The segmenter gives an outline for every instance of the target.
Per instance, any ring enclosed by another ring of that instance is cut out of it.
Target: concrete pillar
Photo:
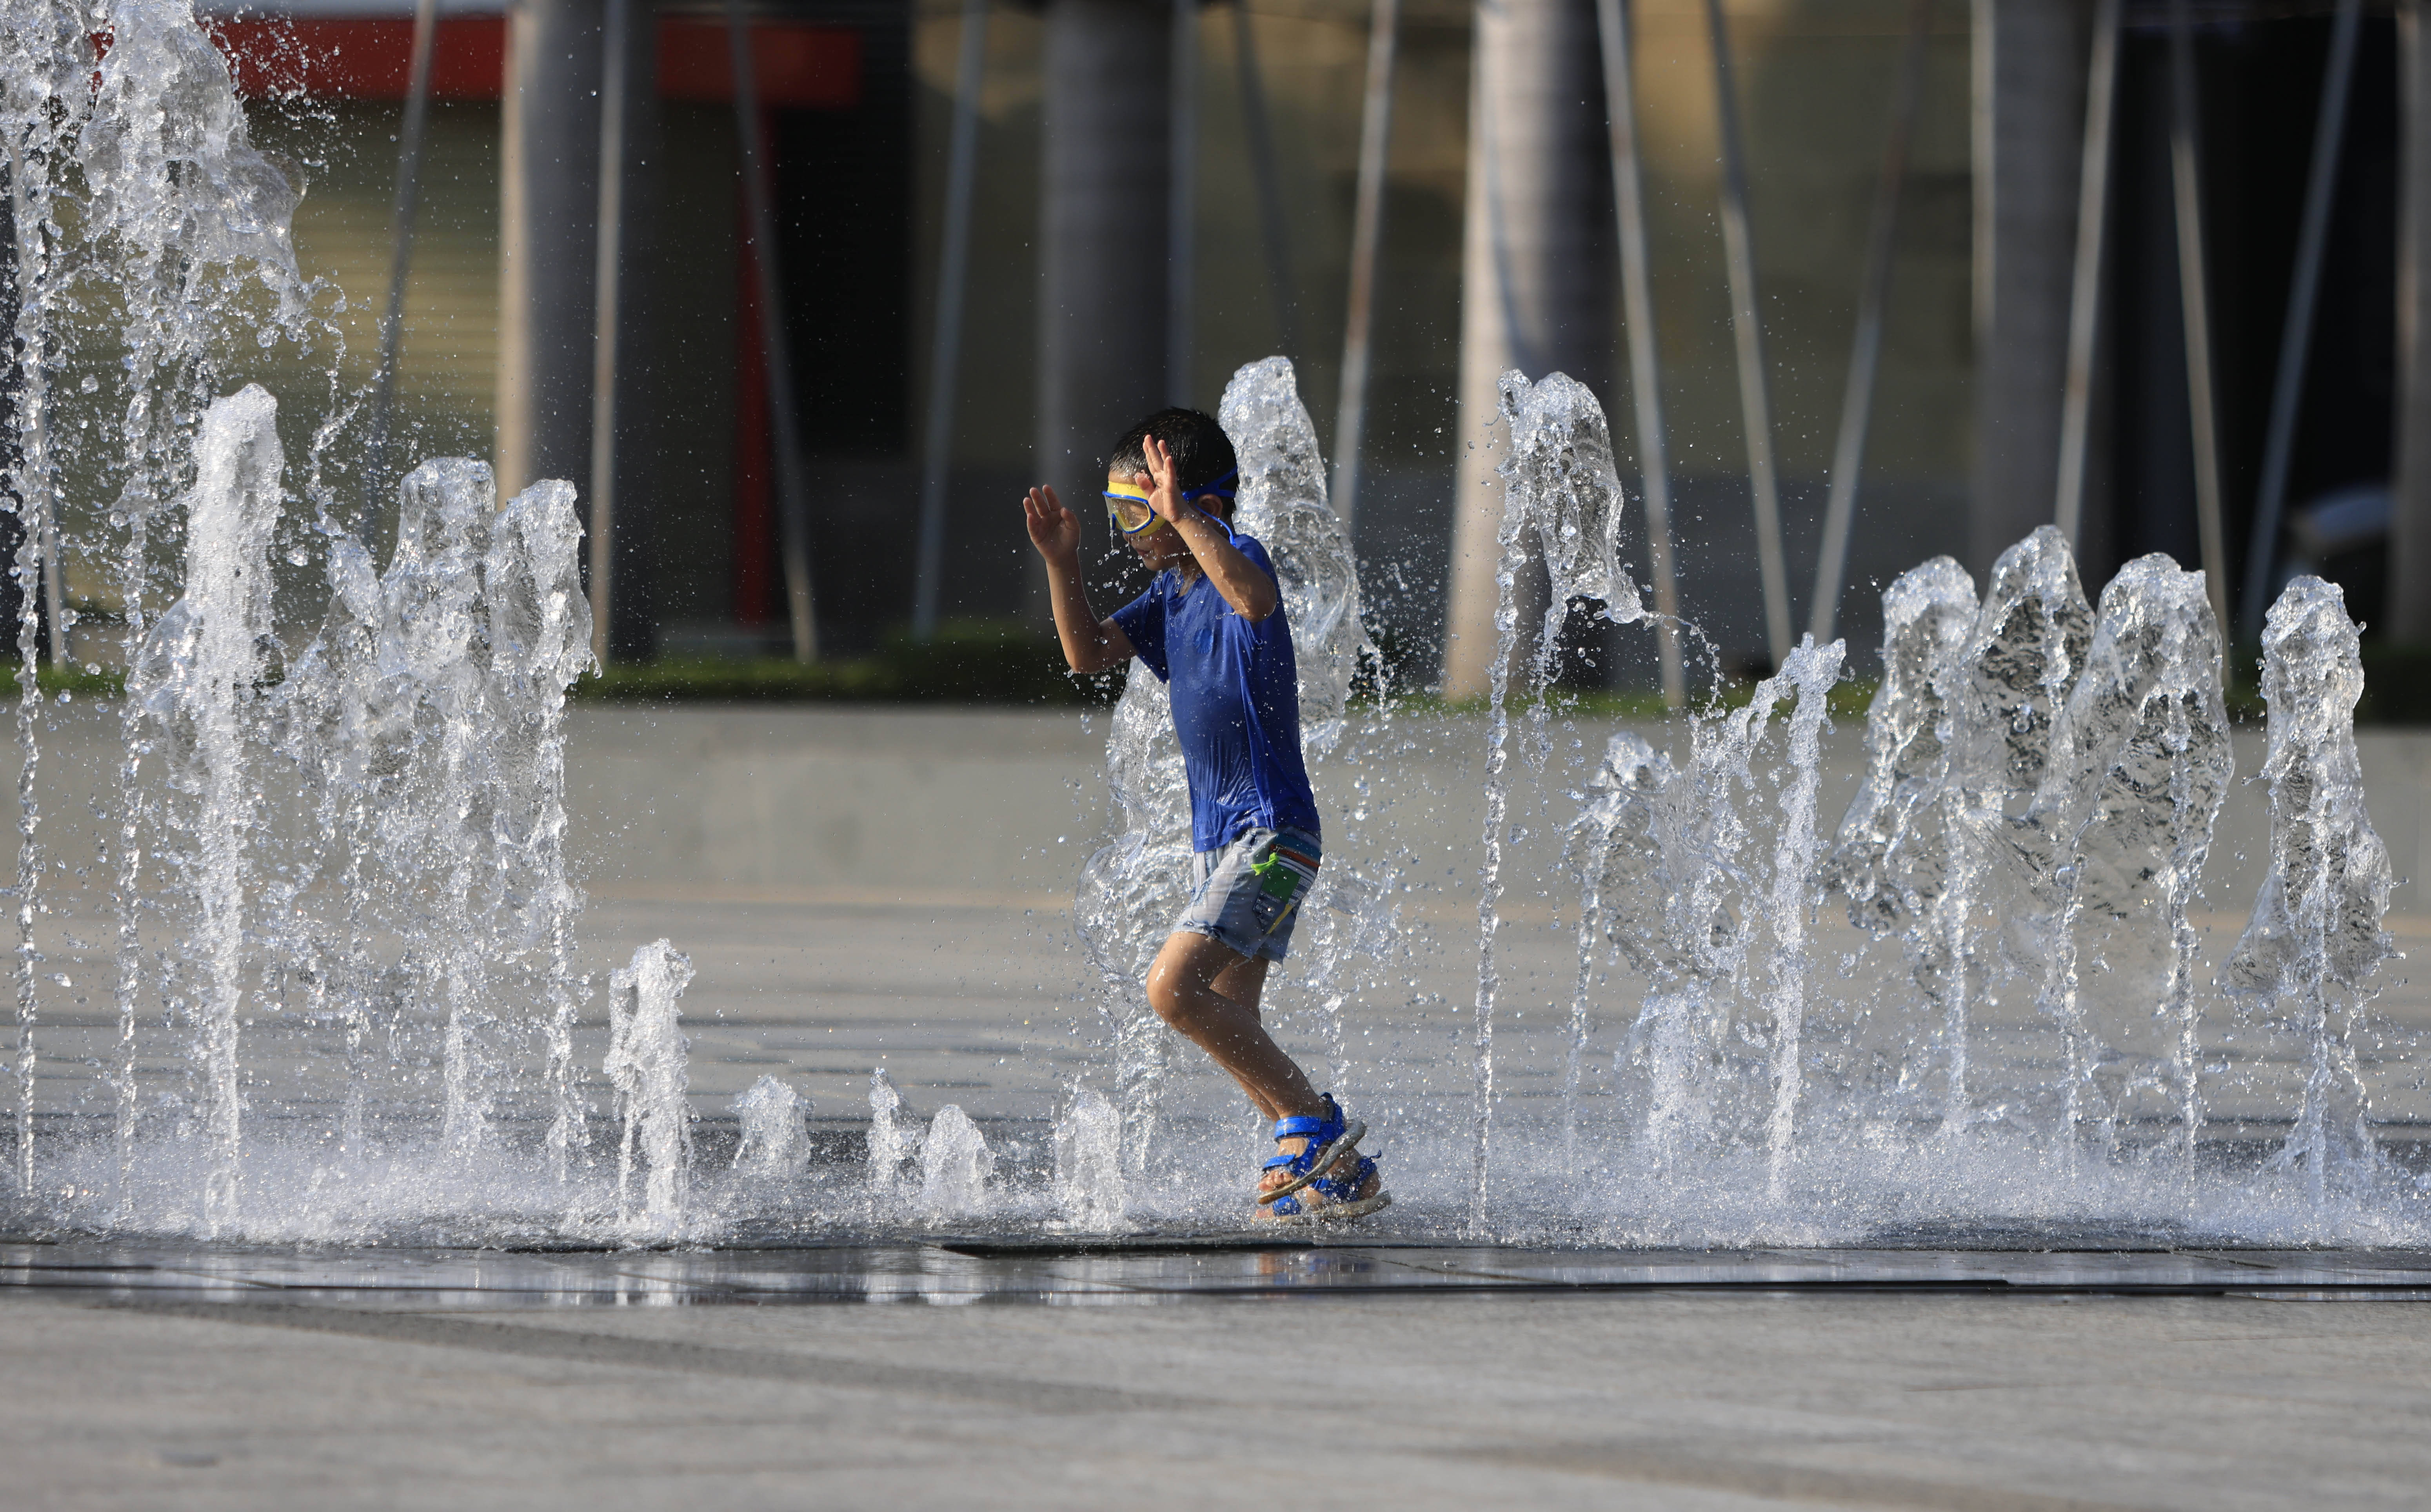
[[[1592,386],[1610,406],[1607,377],[1614,337],[1606,230],[1611,214],[1596,14],[1592,0],[1483,0],[1476,10],[1465,231],[1455,513],[1442,685],[1446,697],[1467,698],[1486,693],[1496,642],[1498,534],[1502,506],[1497,383],[1502,372],[1517,367],[1534,380],[1559,370]],[[1523,583],[1520,621],[1523,651],[1544,608],[1541,573]]]
[[[2081,0],[1973,0],[1974,323],[1976,341],[1976,434],[1969,564],[1980,580],[2002,550],[2053,519],[2069,339],[2076,213],[2091,8]]]
[[[1124,427],[1161,406],[1166,386],[1167,186],[1169,173],[1166,89],[1173,8],[1163,0],[1048,0],[1044,39],[1039,314],[1034,472],[1080,513],[1088,539],[1098,540],[1103,454]],[[1044,575],[1032,557],[1031,609],[1042,621],[1048,616]]]
[[[511,9],[502,114],[499,357],[495,471],[501,499],[545,476],[573,480],[588,507],[593,376],[594,301],[603,0],[522,0]]]
[[[2425,338],[2426,302],[2431,302],[2431,40],[2427,0],[2401,0],[2398,11],[2400,88],[2399,241],[2397,259],[2397,407],[2387,635],[2400,643],[2431,644],[2431,344]]]

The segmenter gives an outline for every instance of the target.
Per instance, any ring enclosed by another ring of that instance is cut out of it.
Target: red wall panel
[[[240,92],[250,97],[301,93],[325,98],[399,100],[409,90],[413,24],[409,18],[301,18],[212,21],[206,27],[230,61]],[[750,46],[761,105],[773,109],[852,109],[861,100],[861,38],[856,30],[792,24],[760,24],[751,27]],[[659,21],[657,82],[662,98],[726,104],[733,98],[729,43],[723,22],[672,17]],[[432,96],[442,100],[495,100],[502,92],[507,45],[506,22],[500,15],[442,19],[432,53]],[[107,36],[95,42],[106,53]]]

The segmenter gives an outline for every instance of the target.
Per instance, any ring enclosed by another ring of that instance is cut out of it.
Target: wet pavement
[[[668,1508],[1249,1508],[1317,1499],[1327,1505],[1743,1512],[1795,1506],[2028,1512],[2419,1507],[2431,1478],[2431,1306],[2385,1301],[2431,1293],[2431,1255],[1955,1251],[1544,1252],[1366,1246],[1063,1249],[940,1241],[791,1251],[380,1254],[42,1244],[0,1250],[0,1369],[16,1388],[0,1424],[0,1504],[36,1508],[588,1512]],[[910,1306],[681,1305],[886,1299]]]
[[[1242,1298],[1492,1295],[1510,1298],[1637,1292],[1889,1293],[2042,1296],[2215,1296],[2330,1300],[2431,1301],[2431,1251],[1882,1249],[1551,1250],[1216,1237],[1141,1239],[940,1238],[929,1242],[692,1251],[254,1250],[79,1241],[0,1245],[0,1291],[39,1291],[103,1300],[426,1309],[887,1303],[1172,1304]]]

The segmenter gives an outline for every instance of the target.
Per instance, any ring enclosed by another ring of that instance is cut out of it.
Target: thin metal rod
[[[392,264],[385,309],[379,328],[380,349],[368,422],[366,484],[353,523],[358,538],[368,532],[373,512],[386,492],[394,389],[401,347],[403,313],[417,224],[422,164],[427,135],[428,105],[440,0],[417,0],[407,98],[402,121],[393,221]]]
[[[1361,477],[1361,458],[1368,389],[1374,292],[1383,224],[1385,181],[1388,168],[1400,0],[1373,0],[1350,258],[1350,270],[1338,407],[1334,435],[1334,465],[1331,503],[1348,539],[1353,539]]]
[[[610,0],[606,8],[599,144],[595,279],[595,335],[590,475],[592,496],[589,525],[590,604],[594,619],[593,654],[603,666],[610,660],[615,528],[616,402],[625,168],[628,48],[632,0]]]
[[[2223,501],[2219,457],[2200,171],[2199,102],[2188,0],[2170,0],[2172,113],[2171,141],[2176,235],[2200,555],[2215,623],[2223,629],[2229,624]]]
[[[1167,403],[1176,407],[1190,407],[1194,345],[1195,255],[1197,191],[1199,65],[1198,57],[1199,0],[1172,0],[1169,47],[1166,336]]]
[[[1296,289],[1281,179],[1270,115],[1255,47],[1251,17],[1246,0],[1235,0],[1232,9],[1237,73],[1252,174],[1259,204],[1263,248],[1267,265],[1270,297],[1282,353],[1296,359],[1300,356]]]
[[[2419,644],[2431,640],[2431,344],[2426,344],[2426,316],[2431,316],[2431,35],[2426,35],[2431,0],[2404,0],[2395,15],[2398,90],[2396,286],[2393,303],[2397,391],[2391,520],[2386,600],[2389,612],[2382,629],[2390,640]]]
[[[951,140],[930,374],[913,628],[914,641],[925,645],[934,638],[941,589],[945,507],[952,453],[952,432],[965,301],[978,138],[979,96],[982,80],[989,15],[989,0],[964,0]]]
[[[781,508],[780,535],[795,659],[805,665],[817,659],[818,652],[811,569],[809,504],[784,314],[771,189],[763,157],[755,74],[741,0],[728,0],[727,11],[739,152],[751,246],[769,410],[769,431],[779,476]]]
[[[1784,665],[1791,648],[1791,619],[1780,523],[1777,470],[1772,442],[1768,380],[1749,208],[1745,155],[1727,26],[1719,0],[1705,0],[1723,162],[1721,222],[1734,310],[1734,324],[1769,656],[1774,668]]]
[[[1676,710],[1686,705],[1685,676],[1680,643],[1680,610],[1669,523],[1670,499],[1657,343],[1651,289],[1649,241],[1643,201],[1643,175],[1635,121],[1629,0],[1598,0],[1599,26],[1619,244],[1620,267],[1634,407],[1654,595],[1662,688],[1668,706]]]
[[[1909,21],[1888,134],[1875,191],[1858,316],[1830,480],[1831,484],[1810,615],[1810,631],[1817,644],[1829,643],[1835,634],[1877,374],[1896,244],[1897,226],[1913,131],[1922,93],[1933,0],[1911,0]]]
[[[2121,0],[2098,0],[2089,58],[2086,125],[2083,136],[2070,330],[2054,521],[2073,550],[2080,543],[2089,437],[2091,388],[2097,343],[2116,91]]]
[[[2360,24],[2361,0],[2340,0],[2336,17],[2316,127],[2295,264],[2280,348],[2258,494],[2249,547],[2240,620],[2245,639],[2260,637],[2277,551],[2330,212],[2333,205]]]

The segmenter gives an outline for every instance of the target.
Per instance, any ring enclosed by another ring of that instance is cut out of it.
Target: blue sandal
[[[1379,1188],[1363,1197],[1358,1194],[1377,1180],[1375,1161],[1360,1154],[1355,1146],[1366,1131],[1364,1123],[1346,1120],[1332,1094],[1327,1094],[1325,1117],[1298,1116],[1278,1121],[1272,1129],[1275,1139],[1304,1138],[1309,1142],[1299,1155],[1276,1154],[1262,1169],[1287,1172],[1289,1180],[1260,1191],[1257,1202],[1259,1218],[1282,1221],[1359,1217],[1387,1205],[1391,1199]]]

